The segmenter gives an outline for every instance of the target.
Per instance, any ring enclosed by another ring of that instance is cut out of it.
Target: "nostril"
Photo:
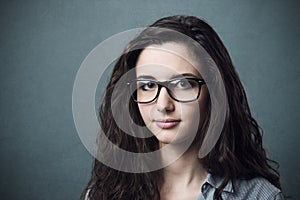
[[[172,112],[176,109],[173,108],[175,108],[173,104],[168,104],[167,106],[163,106],[158,104],[157,106],[156,104],[156,110],[160,112],[166,113],[167,112]]]

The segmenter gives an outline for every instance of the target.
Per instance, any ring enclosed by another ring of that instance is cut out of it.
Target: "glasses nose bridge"
[[[170,81],[160,81],[162,82],[157,82],[158,86],[157,95],[156,94],[156,99],[158,99],[161,92],[161,89],[164,88],[165,88],[169,97],[169,98],[174,99],[169,88]]]
[[[157,84],[161,87],[166,87],[164,88],[168,89],[168,84],[169,86],[170,81],[158,81]]]

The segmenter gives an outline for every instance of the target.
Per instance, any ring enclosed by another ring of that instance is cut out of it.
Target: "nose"
[[[175,110],[175,107],[173,99],[170,97],[168,93],[166,88],[164,87],[162,87],[159,94],[157,98],[157,110],[163,112],[170,112]]]

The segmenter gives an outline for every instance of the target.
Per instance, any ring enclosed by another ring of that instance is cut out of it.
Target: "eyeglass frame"
[[[206,84],[204,80],[205,79],[197,78],[192,78],[186,77],[188,78],[177,78],[166,81],[160,81],[145,79],[135,79],[131,81],[126,83],[129,88],[131,89],[130,86],[133,82],[138,81],[150,81],[156,83],[158,87],[155,97],[151,100],[146,102],[141,102],[136,99],[133,97],[133,93],[131,94],[131,98],[137,103],[143,104],[147,104],[152,102],[156,100],[158,97],[162,88],[166,88],[168,95],[174,100],[178,102],[185,103],[192,102],[198,99],[200,95],[202,85]],[[172,82],[176,80],[180,80],[182,79],[193,80],[197,82],[199,88],[197,96],[194,99],[190,100],[179,100],[174,97],[173,97],[172,93],[168,87],[168,85]],[[130,92],[132,92],[131,90]]]

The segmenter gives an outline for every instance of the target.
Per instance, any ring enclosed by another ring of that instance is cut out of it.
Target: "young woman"
[[[262,145],[261,129],[251,115],[244,90],[227,51],[217,34],[207,23],[193,16],[173,16],[160,19],[145,30],[130,42],[116,63],[106,90],[105,96],[99,111],[102,131],[99,135],[99,154],[102,159],[95,159],[91,179],[83,193],[81,198],[90,200],[151,199],[240,199],[283,199],[279,179],[279,174],[272,165],[277,163],[267,158],[266,153]],[[100,143],[102,137],[107,137],[113,144],[122,149],[139,155],[151,152],[158,152],[158,156],[145,159],[141,162],[137,159],[132,159],[131,164],[122,169],[129,157],[119,156],[115,147]],[[103,158],[119,165],[118,169],[110,167],[102,162]],[[149,134],[149,137],[141,137]]]

